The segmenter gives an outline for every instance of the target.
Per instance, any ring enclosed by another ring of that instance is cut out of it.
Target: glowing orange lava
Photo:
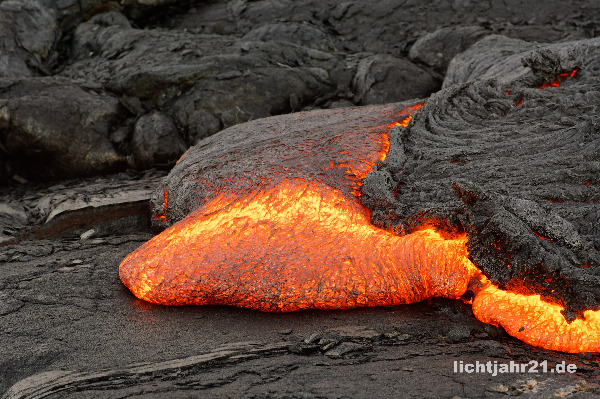
[[[545,82],[540,87],[539,85],[539,89],[545,89],[549,87],[559,87],[560,83],[564,82],[564,80],[568,77],[572,78],[580,71],[580,67],[575,67],[571,72],[567,72],[559,74],[554,80]]]
[[[401,114],[405,114],[408,113],[408,116],[404,117],[401,121],[397,122],[394,123],[393,126],[398,126],[407,127],[410,122],[412,119],[412,114],[423,106],[426,103],[420,103],[412,106],[406,107],[401,111]]]
[[[568,324],[560,312],[562,307],[542,301],[539,295],[529,296],[501,290],[490,284],[468,257],[465,235],[446,239],[428,227],[401,237],[370,224],[369,211],[360,203],[358,190],[362,180],[377,162],[385,159],[390,146],[385,124],[363,130],[356,147],[341,146],[340,154],[350,156],[343,162],[335,152],[322,154],[331,158],[321,163],[323,174],[337,170],[339,178],[333,185],[321,180],[291,174],[283,178],[261,178],[253,190],[243,192],[224,186],[187,217],[164,231],[126,257],[120,265],[120,278],[136,297],[154,303],[168,305],[231,305],[272,312],[285,312],[306,309],[340,309],[414,303],[430,297],[461,298],[469,288],[474,291],[473,310],[476,317],[483,322],[504,327],[508,333],[532,345],[568,352],[600,352],[600,311],[587,311],[584,318]],[[394,116],[404,116],[421,107],[420,103],[405,112]],[[167,193],[165,189],[163,211],[167,210]],[[491,245],[499,249],[498,242]]]
[[[589,310],[584,312],[584,319],[579,318],[568,324],[561,312],[565,308],[561,306],[543,301],[539,295],[526,295],[503,291],[492,285],[490,285],[477,294],[473,302],[473,311],[476,317],[483,322],[503,327],[509,334],[529,344],[547,349],[573,353],[590,352],[600,352],[600,311],[593,311]]]
[[[459,298],[466,290],[472,273],[478,273],[466,256],[466,236],[447,241],[432,230],[425,230],[401,237],[373,226],[358,201],[350,201],[339,191],[299,179],[286,180],[273,188],[252,193],[250,197],[232,203],[229,198],[214,200],[154,238],[126,258],[121,265],[121,279],[137,297],[151,302],[170,305],[197,304],[217,304],[241,306],[264,311],[291,311],[310,308],[330,309],[388,305],[417,302],[432,296]]]
[[[154,218],[162,223],[166,222],[166,212],[168,205],[168,193],[166,189],[163,190],[164,195],[163,202],[163,208],[161,213],[160,214],[156,214],[155,213]]]

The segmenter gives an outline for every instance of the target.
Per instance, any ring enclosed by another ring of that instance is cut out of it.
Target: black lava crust
[[[442,90],[432,96],[415,116],[407,128],[395,127],[390,133],[391,148],[388,158],[364,179],[361,199],[371,211],[374,225],[406,234],[424,223],[431,223],[441,228],[467,232],[471,260],[499,287],[537,294],[566,306],[565,317],[570,321],[584,310],[600,308],[600,142],[600,38],[543,46],[498,36],[488,36],[452,61]],[[569,74],[558,79],[559,87],[540,88],[545,82],[551,82],[560,74]]]

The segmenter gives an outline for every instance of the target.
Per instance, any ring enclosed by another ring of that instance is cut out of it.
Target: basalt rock
[[[440,88],[441,82],[429,72],[406,60],[387,55],[378,54],[364,58],[359,62],[353,82],[354,92],[356,93],[355,102],[359,104],[380,104],[426,97]]]
[[[8,0],[0,3],[0,78],[15,78],[36,76],[50,74],[46,65],[55,56],[53,52],[61,34],[58,28],[56,11],[51,7],[45,7],[43,0]]]
[[[178,120],[186,131],[191,141],[213,134],[225,127],[248,120],[297,110],[329,92],[336,86],[330,74],[339,62],[336,56],[294,45],[271,42],[251,42],[218,35],[197,35],[184,32],[134,29],[121,23],[106,26],[106,19],[93,19],[77,28],[74,43],[75,62],[63,72],[63,76],[91,79],[112,90],[139,99],[149,107],[162,109]]]
[[[445,72],[450,62],[456,55],[465,50],[480,39],[491,32],[479,26],[463,26],[461,27],[455,27],[443,28],[427,34],[420,37],[411,48],[409,54],[412,59],[423,63],[445,74]]]
[[[188,145],[235,124],[264,117],[303,110],[402,101],[410,98],[426,97],[439,88],[444,69],[452,57],[482,35],[492,32],[537,41],[558,41],[596,36],[600,18],[597,7],[589,0],[566,6],[560,1],[546,2],[543,8],[512,1],[501,5],[469,1],[424,3],[389,0],[375,3],[359,0],[346,2],[305,0],[298,2],[263,0],[257,1],[113,0],[63,0],[56,2],[45,0],[11,1],[2,2],[0,32],[0,75],[13,79],[57,74],[77,85],[86,80],[99,91],[116,97],[132,115],[109,128],[110,142],[119,156],[126,158],[132,154],[131,135],[134,119],[154,110],[164,113],[175,122]],[[10,180],[21,167],[13,162],[36,163],[36,157],[26,160],[23,152],[0,158],[0,181]],[[90,164],[81,169],[72,168],[69,176],[103,173],[96,165]],[[116,169],[135,166],[130,156],[129,162],[120,162]],[[152,162],[164,162],[158,158],[153,161],[138,163],[138,167],[152,166]],[[44,154],[52,149],[38,149]]]
[[[175,162],[187,148],[185,141],[181,137],[177,127],[170,117],[160,112],[153,112],[140,117],[137,121],[134,127],[131,145],[136,165],[143,169],[147,169],[155,165],[164,164],[162,165],[174,164]]]
[[[270,40],[291,42],[303,46],[317,49],[323,51],[331,51],[341,46],[338,40],[324,29],[306,22],[278,22],[276,23],[271,23],[260,26],[250,31],[243,36],[244,40],[255,41],[266,41]]]
[[[117,99],[93,85],[78,85],[64,79],[50,77],[44,78],[13,80],[0,80],[0,141],[2,145],[3,157],[7,162],[8,175],[17,174],[34,180],[53,179],[99,174],[122,169],[127,165],[125,157],[117,152],[110,141],[109,134],[115,126],[122,124],[128,114],[121,106]]]
[[[350,158],[349,150],[356,147],[357,136],[362,138],[364,146],[359,146],[359,151],[366,152],[369,147],[378,147],[377,137],[373,132],[386,132],[395,121],[403,118],[402,110],[407,106],[414,105],[413,101],[384,105],[303,112],[261,119],[232,127],[210,137],[191,147],[172,170],[152,199],[154,214],[153,222],[156,227],[167,227],[179,221],[214,197],[233,183],[239,193],[251,192],[267,178],[284,179],[291,176],[315,179],[325,184],[339,186],[339,181],[344,181],[344,191],[349,195],[352,187],[344,176],[344,169],[339,166],[359,162]],[[323,141],[329,141],[328,145],[313,145]],[[332,157],[331,165],[328,157]]]
[[[273,25],[304,24],[329,34],[330,40],[319,39],[313,44],[318,46],[324,43],[335,45],[338,50],[351,53],[365,51],[402,57],[409,51],[416,40],[441,28],[457,26],[477,26],[513,37],[544,42],[593,37],[597,31],[598,9],[593,2],[581,2],[566,4],[560,1],[548,1],[541,7],[537,4],[511,0],[501,3],[469,0],[457,2],[438,1],[425,3],[396,0],[387,0],[374,3],[367,0],[356,0],[341,2],[333,0],[320,1],[316,0],[291,1],[269,0],[237,0],[226,2],[208,2],[196,3],[189,11],[166,18],[165,26],[198,32],[243,35],[255,31],[271,30]]]
[[[373,206],[372,222],[384,228],[408,231],[422,223],[444,221],[455,228],[468,231],[470,257],[492,280],[501,286],[541,295],[566,305],[571,319],[581,310],[600,307],[600,229],[600,196],[600,138],[597,122],[600,96],[591,89],[600,81],[600,41],[595,39],[542,46],[498,36],[489,36],[452,61],[442,90],[430,97],[407,129],[400,129],[392,136],[391,148],[401,148],[404,162],[384,162],[378,173],[386,173],[395,183],[387,186],[366,181],[364,203]],[[380,191],[393,194],[394,201],[383,203],[371,194]]]

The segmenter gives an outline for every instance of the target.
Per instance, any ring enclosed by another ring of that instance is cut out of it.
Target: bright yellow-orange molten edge
[[[473,302],[473,311],[476,317],[483,322],[503,327],[509,334],[529,344],[548,349],[574,353],[589,352],[600,352],[600,311],[593,311],[589,310],[584,312],[585,319],[578,318],[569,324],[561,313],[563,307],[543,301],[539,295],[526,295],[503,291],[491,285],[477,294]]]
[[[477,271],[466,257],[465,237],[446,241],[430,229],[400,237],[371,225],[366,212],[357,201],[350,201],[334,189],[299,179],[284,181],[272,188],[255,192],[251,196],[232,203],[228,198],[214,200],[151,240],[126,258],[121,266],[121,278],[137,297],[155,303],[171,305],[194,304],[217,304],[241,306],[264,311],[291,311],[310,308],[332,309],[412,303],[434,296],[458,298],[466,291],[472,273]]]

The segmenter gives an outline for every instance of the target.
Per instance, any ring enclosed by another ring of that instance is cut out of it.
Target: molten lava
[[[572,71],[559,74],[556,78],[551,81],[548,81],[539,86],[539,89],[545,89],[549,87],[559,87],[561,83],[565,81],[567,77],[573,78],[580,70],[580,68],[579,67],[575,67]]]
[[[564,308],[559,305],[546,302],[541,299],[540,295],[525,295],[511,292],[503,291],[492,285],[490,285],[477,294],[473,302],[473,311],[476,317],[483,322],[503,327],[509,334],[531,345],[548,349],[574,353],[589,352],[600,352],[600,311],[594,311],[588,310],[584,312],[584,318],[578,318],[570,323],[567,322],[561,312]]]
[[[540,297],[503,291],[490,284],[468,257],[466,246],[467,236],[443,237],[428,226],[403,237],[371,225],[368,210],[360,203],[360,182],[377,162],[385,159],[390,145],[387,130],[389,119],[383,124],[362,130],[362,135],[354,137],[355,147],[340,145],[340,138],[321,137],[315,148],[327,149],[318,160],[298,167],[288,161],[284,164],[295,173],[269,175],[252,182],[253,190],[240,190],[224,184],[207,196],[199,208],[127,256],[120,266],[120,279],[137,297],[153,303],[169,305],[234,305],[263,311],[284,312],[306,309],[339,309],[412,303],[431,297],[460,298],[470,288],[474,293],[473,312],[483,322],[504,327],[508,333],[532,345],[569,352],[600,351],[600,312],[587,311],[582,317],[568,324],[561,313],[562,307],[542,301]],[[412,113],[423,104],[405,108],[394,116],[403,118],[399,124],[407,126]],[[165,221],[168,195],[165,189],[163,214],[155,216]],[[302,157],[288,154],[296,162],[305,162]]]
[[[466,256],[465,237],[446,240],[432,230],[424,230],[402,237],[372,226],[366,212],[356,199],[349,200],[337,190],[300,179],[289,179],[267,190],[256,191],[248,197],[232,203],[231,198],[215,199],[179,223],[166,230],[126,258],[121,266],[121,278],[137,297],[151,302],[170,305],[195,304],[216,304],[241,306],[259,310],[284,312],[310,308],[330,309],[390,305],[417,302],[432,296],[458,298],[466,291],[471,275],[478,272]]]
[[[394,123],[393,126],[397,126],[408,127],[408,125],[412,119],[412,114],[423,106],[426,103],[420,103],[412,106],[406,107],[400,113],[404,114],[408,113],[408,116],[404,117],[401,121],[397,122]]]

